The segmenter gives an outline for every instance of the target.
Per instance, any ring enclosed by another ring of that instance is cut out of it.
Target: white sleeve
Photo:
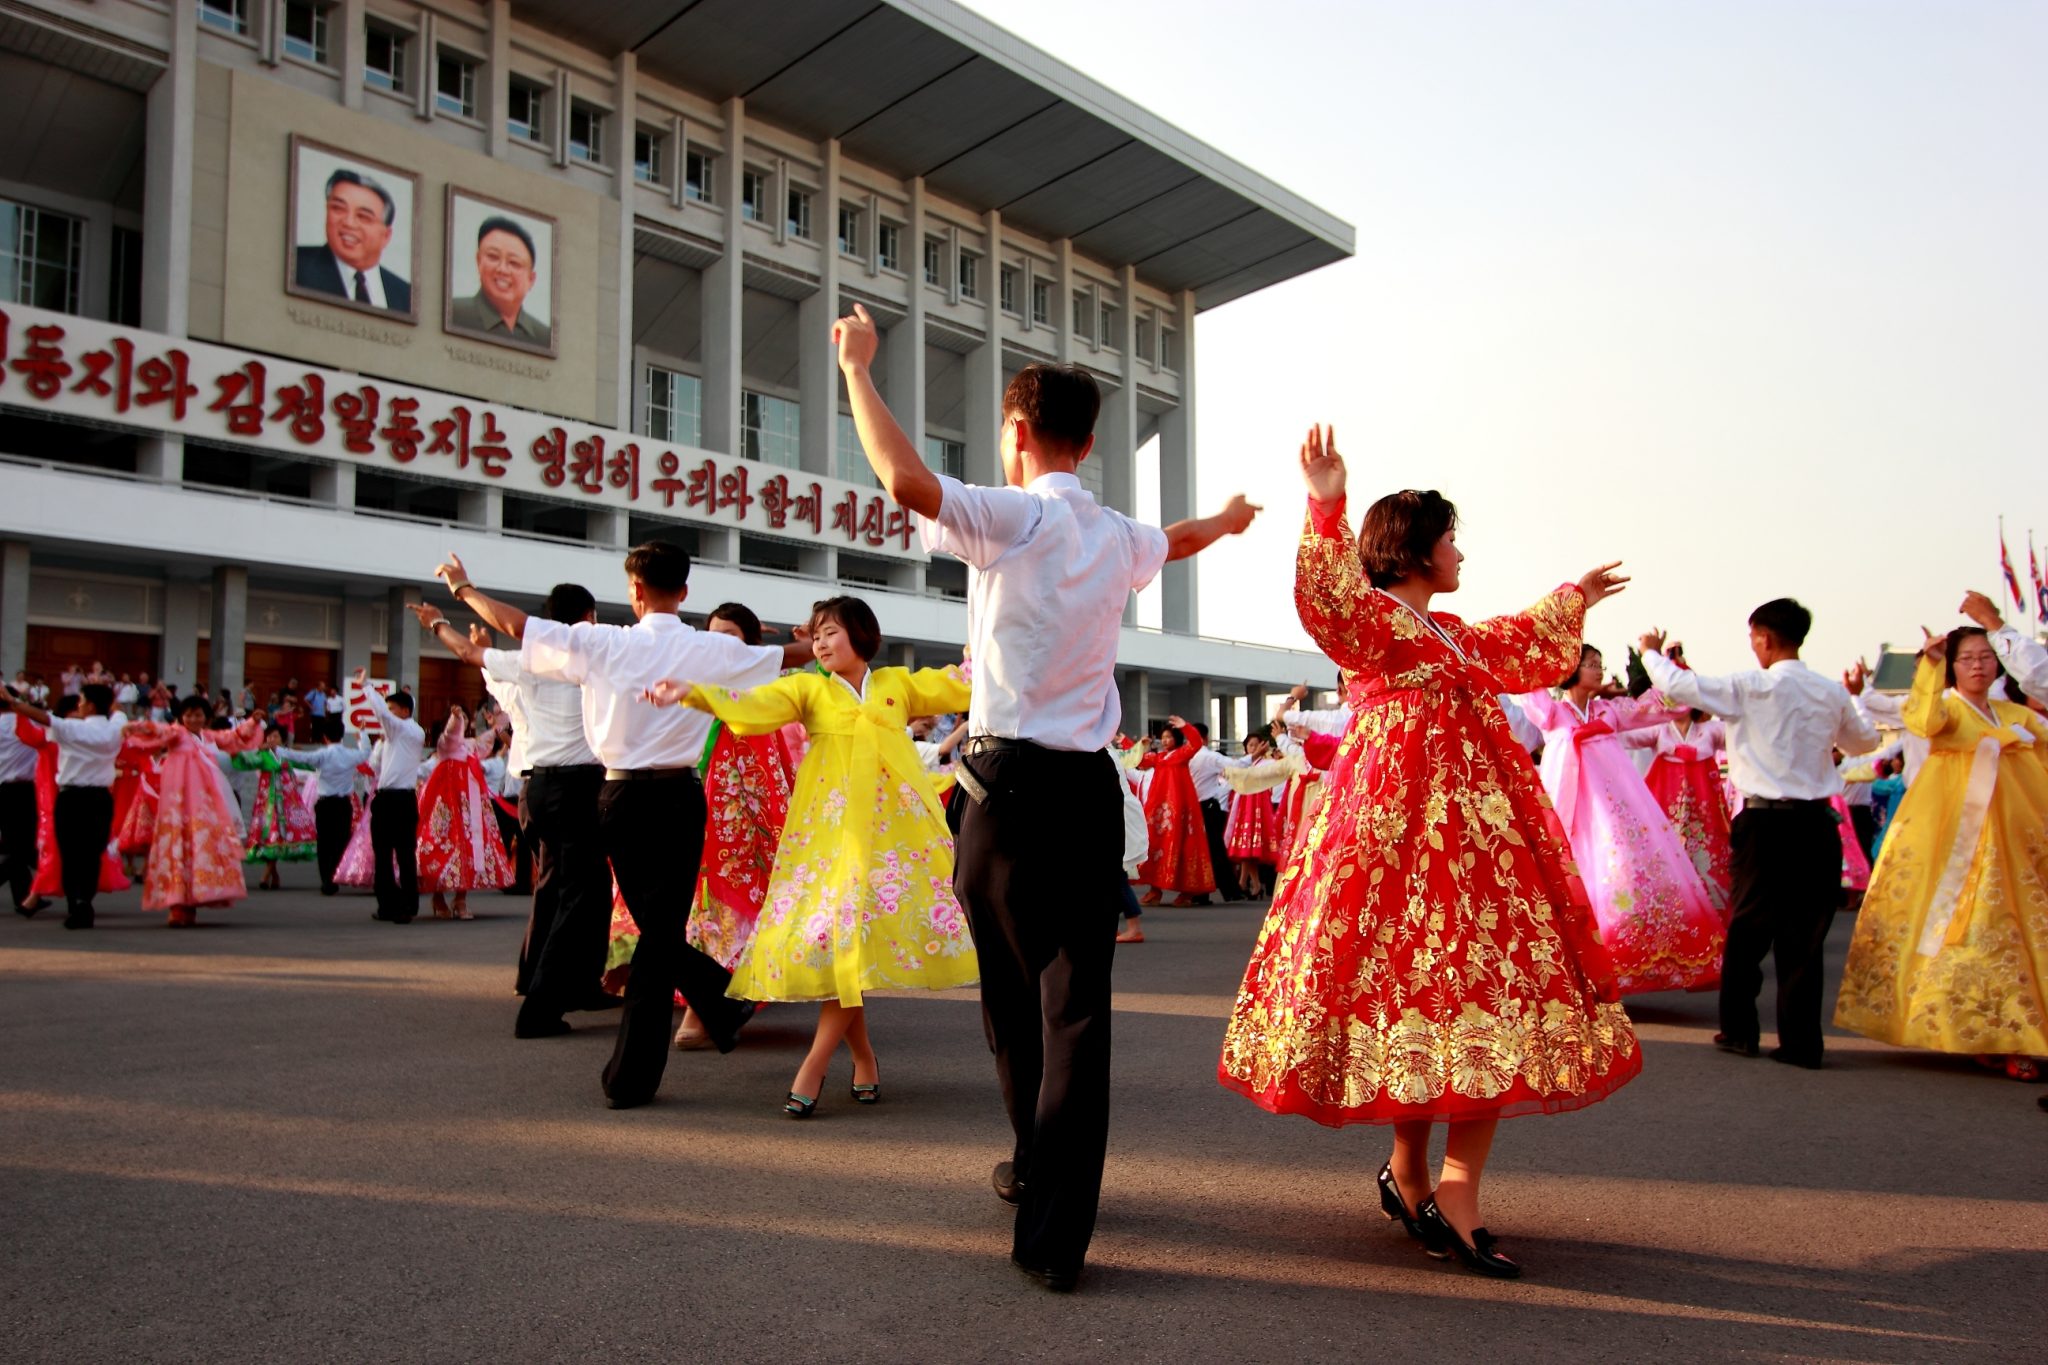
[[[1036,499],[1021,489],[973,487],[949,476],[940,475],[941,502],[937,518],[916,518],[924,548],[929,552],[946,552],[978,568],[986,568],[1027,534],[1041,514]]]
[[[1158,574],[1166,561],[1169,546],[1165,532],[1159,528],[1124,517],[1118,516],[1132,542],[1133,552],[1132,591],[1143,590]]]
[[[583,622],[571,624],[539,620],[529,615],[518,658],[522,670],[539,677],[579,684],[595,669],[602,671],[603,664],[609,660],[618,637],[624,633],[619,627]]]
[[[743,690],[772,682],[780,675],[784,656],[781,646],[750,646],[735,637],[718,632],[698,632],[690,637],[692,676],[680,680]]]
[[[2022,635],[2010,626],[1989,635],[1993,648],[2014,682],[2029,696],[2048,704],[2048,648]]]
[[[1659,651],[1652,650],[1641,655],[1644,669],[1653,683],[1669,701],[1701,709],[1724,719],[1738,719],[1742,716],[1740,676],[1709,677],[1673,664]]]
[[[1873,692],[1867,688],[1853,698],[1854,705],[1863,716],[1870,720],[1894,726],[1903,726],[1903,698],[1893,695]]]
[[[1532,753],[1544,743],[1543,730],[1533,722],[1516,699],[1505,692],[1497,698],[1515,740],[1526,750]],[[1647,731],[1653,744],[1657,731]]]

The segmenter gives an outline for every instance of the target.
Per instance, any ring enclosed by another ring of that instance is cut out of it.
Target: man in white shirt
[[[1225,768],[1248,766],[1251,760],[1246,756],[1227,757],[1209,745],[1209,728],[1205,721],[1191,722],[1203,740],[1203,746],[1190,759],[1190,774],[1203,819],[1217,891],[1225,902],[1241,899],[1245,896],[1225,841],[1229,809],[1229,793],[1223,775]],[[1195,904],[1208,904],[1207,896],[1195,897]]]
[[[670,1047],[674,995],[679,988],[720,1051],[730,1051],[752,1007],[725,997],[731,973],[685,940],[684,932],[698,877],[707,809],[696,767],[710,733],[710,716],[681,706],[655,706],[643,700],[646,688],[665,678],[739,689],[763,684],[811,656],[807,636],[784,646],[750,646],[724,633],[695,631],[676,615],[687,594],[690,555],[672,542],[653,541],[632,548],[624,562],[636,624],[630,627],[542,620],[477,591],[456,555],[435,570],[457,598],[497,632],[522,640],[518,666],[535,678],[579,685],[583,736],[606,772],[598,797],[599,838],[628,909],[640,930],[615,1049],[602,1077],[611,1108],[647,1104],[658,1090]]]
[[[17,717],[10,711],[0,711],[0,858],[16,912],[25,916],[33,916],[29,894],[37,864],[36,829],[39,811],[34,781],[38,752],[20,740],[16,733]],[[24,689],[9,688],[7,694],[29,701]]]
[[[279,750],[279,759],[295,767],[312,770],[316,775],[316,799],[314,809],[316,825],[316,849],[322,896],[337,894],[336,872],[352,832],[352,794],[363,751],[341,743],[343,736],[342,716],[322,716],[314,724],[321,748]]]
[[[417,864],[418,803],[416,790],[426,741],[422,727],[413,720],[413,697],[404,690],[394,691],[388,699],[365,683],[366,669],[358,668],[355,674],[382,733],[374,755],[377,788],[371,800],[370,822],[377,907],[372,919],[399,924],[411,924],[418,911]]]
[[[94,926],[94,903],[102,860],[110,838],[113,813],[111,787],[127,718],[115,709],[113,688],[105,682],[82,683],[73,715],[57,716],[33,704],[6,695],[0,705],[45,727],[58,747],[57,792],[53,818],[67,907],[65,929],[88,929]]]
[[[1122,889],[1123,800],[1116,763],[1105,751],[1122,717],[1113,671],[1125,605],[1163,566],[1247,527],[1258,510],[1237,496],[1220,515],[1153,529],[1097,504],[1075,473],[1092,448],[1100,397],[1094,381],[1080,368],[1027,365],[1003,394],[1000,448],[1007,488],[979,488],[936,475],[888,411],[869,374],[880,336],[864,307],[835,324],[833,339],[866,456],[892,500],[915,514],[926,549],[952,554],[969,564],[968,635],[975,670],[967,738],[955,766],[968,798],[957,843],[956,890],[969,911],[979,956],[985,1020],[1015,1137],[1014,1157],[993,1172],[998,1196],[1017,1206],[1012,1259],[1020,1269],[1055,1291],[1075,1287],[1094,1227],[1107,1141],[1111,967]]]
[[[1840,900],[1841,843],[1831,798],[1844,790],[1832,750],[1861,755],[1878,747],[1879,735],[1842,685],[1807,668],[1798,656],[1811,624],[1811,613],[1792,599],[1776,599],[1757,608],[1749,618],[1751,646],[1761,669],[1718,678],[1679,668],[1662,654],[1663,632],[1652,631],[1641,638],[1644,670],[1671,702],[1700,708],[1727,721],[1729,777],[1745,801],[1731,828],[1732,916],[1724,949],[1716,1046],[1751,1057],[1761,1050],[1756,1002],[1762,986],[1762,958],[1773,953],[1778,982],[1776,1014],[1779,1043],[1771,1059],[1816,1070],[1824,1058],[1821,1012],[1824,977],[1823,948]]]
[[[606,771],[584,734],[583,689],[575,683],[544,678],[521,667],[521,651],[487,648],[488,632],[480,630],[465,638],[433,605],[415,607],[422,623],[458,658],[482,669],[486,687],[513,722],[506,771],[526,779],[519,801],[521,842],[531,861],[532,908],[517,967],[514,991],[523,998],[514,1026],[515,1038],[549,1037],[570,1031],[563,1014],[598,1002],[609,942],[612,887],[597,816]],[[539,615],[546,621],[568,625],[596,622],[595,596],[579,584],[560,583],[544,598]]]

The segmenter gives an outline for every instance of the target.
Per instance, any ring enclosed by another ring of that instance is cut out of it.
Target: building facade
[[[1157,452],[1163,520],[1196,513],[1195,314],[1350,254],[1350,228],[959,7],[939,0],[648,0],[599,5],[551,0],[20,0],[0,7],[0,105],[13,132],[0,154],[0,672],[91,662],[230,691],[336,678],[358,666],[418,686],[430,708],[478,688],[405,614],[440,555],[457,550],[480,583],[531,604],[555,581],[581,581],[624,620],[623,547],[658,535],[695,555],[689,609],[735,599],[784,624],[834,590],[873,601],[897,663],[952,659],[964,634],[964,566],[926,555],[876,487],[854,438],[828,334],[831,319],[860,301],[885,329],[877,381],[936,469],[996,483],[1000,392],[1032,360],[1085,364],[1106,395],[1087,482],[1110,505],[1135,511],[1138,460]],[[1170,709],[1231,724],[1275,688],[1332,673],[1317,655],[1200,637],[1193,562],[1167,567],[1161,630],[1127,627],[1119,659],[1129,726]]]

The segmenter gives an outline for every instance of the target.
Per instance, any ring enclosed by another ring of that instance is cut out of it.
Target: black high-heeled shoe
[[[791,1090],[787,1095],[784,1112],[792,1118],[803,1119],[811,1117],[815,1109],[817,1101],[816,1097],[804,1097]]]
[[[866,1105],[873,1105],[879,1102],[879,1082],[870,1084],[852,1083],[851,1088],[851,1097],[858,1103]]]
[[[1399,1191],[1388,1161],[1377,1176],[1383,1214],[1391,1221],[1399,1221],[1414,1240],[1421,1244],[1424,1252],[1436,1260],[1448,1259],[1451,1253],[1448,1248],[1433,1240],[1429,1232],[1408,1209]]]
[[[1472,1243],[1466,1243],[1443,1215],[1433,1195],[1418,1208],[1416,1218],[1423,1228],[1452,1252],[1469,1270],[1491,1277],[1507,1279],[1519,1278],[1523,1272],[1520,1264],[1495,1250],[1497,1240],[1484,1228],[1474,1229]]]

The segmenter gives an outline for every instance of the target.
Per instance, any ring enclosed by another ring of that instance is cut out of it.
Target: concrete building
[[[1194,438],[1196,313],[1349,255],[1351,228],[947,0],[617,0],[15,0],[0,13],[0,386],[0,672],[91,661],[230,690],[341,676],[358,665],[419,686],[429,708],[478,688],[402,611],[445,550],[461,552],[478,582],[530,603],[558,580],[582,581],[624,620],[620,549],[650,535],[678,540],[697,556],[689,607],[736,599],[785,624],[841,586],[874,602],[895,662],[950,660],[964,635],[964,566],[923,555],[861,459],[827,337],[830,319],[859,300],[886,329],[878,381],[936,468],[993,483],[1002,386],[1032,359],[1080,362],[1100,378],[1106,403],[1086,479],[1109,504],[1135,511],[1139,451],[1157,449],[1163,520],[1202,511]],[[1319,656],[1198,636],[1195,562],[1167,567],[1161,630],[1127,627],[1120,658],[1129,727],[1171,709],[1220,721],[1302,677],[1332,678]]]

